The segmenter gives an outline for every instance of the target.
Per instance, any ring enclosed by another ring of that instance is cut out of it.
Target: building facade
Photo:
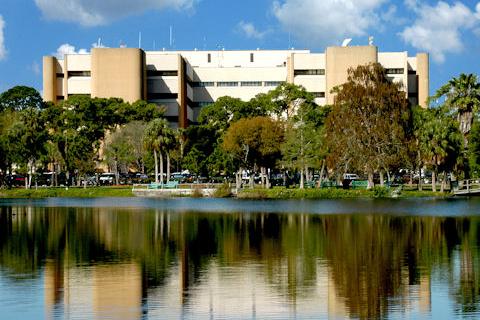
[[[174,126],[183,127],[195,122],[202,107],[211,103],[223,96],[231,96],[247,101],[260,93],[266,93],[283,82],[287,82],[302,86],[314,95],[317,105],[333,104],[332,88],[347,81],[347,70],[351,67],[374,62],[380,63],[386,70],[391,80],[400,83],[411,104],[426,107],[429,90],[429,57],[425,52],[409,58],[407,52],[379,52],[376,46],[353,46],[351,47],[330,47],[323,53],[312,53],[308,50],[197,51],[145,51],[133,48],[94,48],[90,54],[66,54],[63,59],[47,56],[43,58],[43,86],[44,100],[56,102],[78,94],[104,98],[119,97],[130,103],[140,99],[165,106],[167,116]]]

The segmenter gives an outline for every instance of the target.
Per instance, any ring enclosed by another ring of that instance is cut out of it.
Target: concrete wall
[[[57,63],[58,63],[56,58],[51,56],[44,56],[43,59],[43,99],[46,101],[57,102],[57,79],[56,75],[57,67]]]
[[[330,93],[333,88],[346,82],[348,77],[348,69],[367,64],[378,62],[377,53],[377,47],[373,46],[356,46],[354,47],[329,47],[326,51],[326,100],[328,104],[333,104],[334,100],[334,95]]]
[[[139,49],[129,48],[114,49],[106,48],[92,48],[91,79],[91,91],[92,97],[99,97],[103,98],[118,97],[123,99],[128,102],[134,102],[138,100],[146,98],[146,79],[145,56],[143,51]]]
[[[429,96],[429,55],[426,53],[418,53],[417,55],[417,59],[418,93],[418,99],[419,105],[423,107],[423,108],[427,108],[428,106],[427,100]]]

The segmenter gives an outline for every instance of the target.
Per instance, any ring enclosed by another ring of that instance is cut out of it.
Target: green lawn
[[[0,189],[0,198],[37,198],[60,197],[80,197],[84,198],[101,197],[129,197],[133,196],[132,191],[130,186],[123,187],[98,187],[80,188],[76,187],[68,189],[64,187],[52,188],[25,189],[21,188],[9,189]]]

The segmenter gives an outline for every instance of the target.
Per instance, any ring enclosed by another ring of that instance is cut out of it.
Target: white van
[[[359,178],[360,177],[356,174],[348,173],[346,173],[343,178],[345,179],[343,180],[358,180]]]

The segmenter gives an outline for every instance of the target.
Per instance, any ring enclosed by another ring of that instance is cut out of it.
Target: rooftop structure
[[[166,107],[166,115],[175,126],[184,127],[195,122],[202,107],[216,101],[219,97],[228,96],[239,98],[246,101],[258,94],[268,92],[283,82],[287,82],[301,85],[315,96],[315,102],[320,105],[331,104],[334,96],[330,93],[332,88],[345,82],[347,78],[347,70],[351,67],[373,62],[378,62],[383,65],[392,81],[401,83],[403,89],[411,104],[418,104],[425,107],[429,90],[429,57],[425,52],[409,58],[407,52],[379,52],[376,46],[353,46],[351,47],[328,47],[325,53],[312,53],[308,50],[299,50],[191,51],[145,51],[133,48],[93,48],[91,54],[66,54],[62,60],[49,56],[43,57],[43,84],[44,100],[58,102],[72,95],[84,94],[93,97],[119,97],[129,102],[143,99]]]

